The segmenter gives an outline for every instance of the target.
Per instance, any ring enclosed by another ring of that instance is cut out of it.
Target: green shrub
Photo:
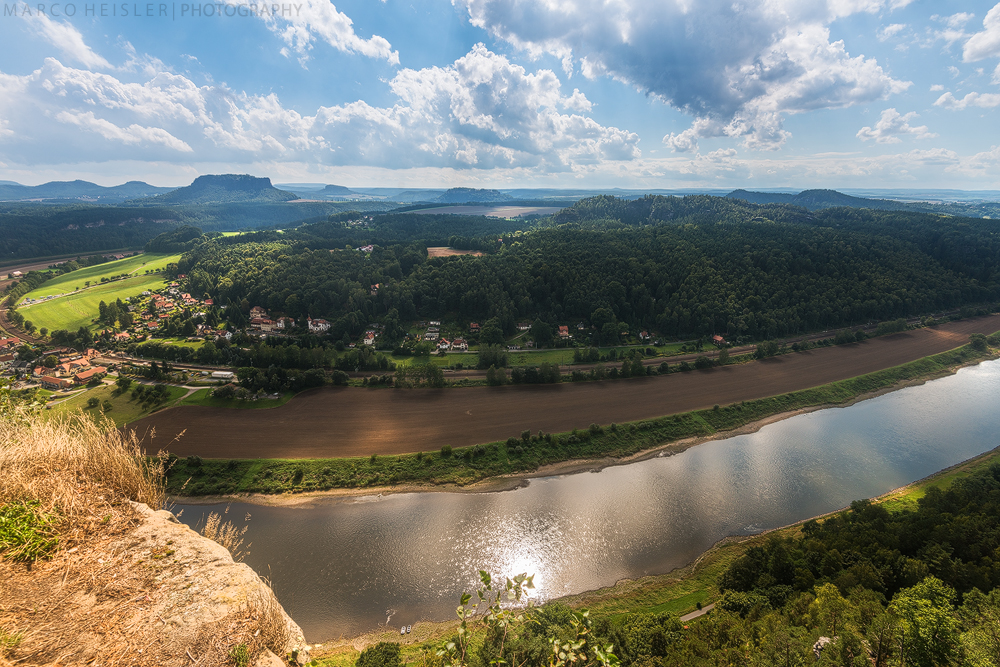
[[[450,457],[452,454],[452,447],[449,445],[445,445],[441,447],[440,453],[442,457]]]
[[[400,648],[399,644],[386,642],[380,642],[377,644],[367,648],[362,651],[356,662],[356,667],[400,667]]]
[[[0,506],[0,554],[3,558],[23,562],[30,562],[50,555],[58,545],[58,538],[55,527],[59,520],[59,515],[42,510],[38,501],[17,501]]]

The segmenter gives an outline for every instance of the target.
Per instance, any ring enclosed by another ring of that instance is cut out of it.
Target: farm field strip
[[[161,274],[143,275],[103,284],[92,288],[40,303],[21,307],[18,311],[38,328],[44,327],[52,331],[60,329],[75,331],[81,326],[89,327],[98,315],[100,301],[110,302],[139,294],[145,290],[156,289],[166,283]]]
[[[69,294],[75,292],[77,288],[84,289],[86,281],[99,284],[101,277],[109,277],[120,274],[160,270],[170,263],[175,262],[180,258],[179,254],[168,255],[162,254],[139,254],[131,257],[77,270],[52,279],[26,295],[25,298],[37,299],[58,294]]]
[[[525,429],[564,432],[594,423],[629,422],[788,393],[889,368],[963,345],[971,333],[991,333],[1000,329],[1000,314],[872,339],[865,342],[784,355],[759,362],[663,376],[614,381],[431,390],[328,388],[307,391],[275,410],[239,411],[216,408],[182,407],[161,412],[133,424],[141,435],[155,427],[158,443],[169,441],[183,429],[187,433],[170,448],[180,455],[196,454],[208,458],[323,458],[399,454],[440,449],[442,445],[463,446],[506,439]]]

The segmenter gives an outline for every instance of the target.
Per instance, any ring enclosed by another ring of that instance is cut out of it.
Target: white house
[[[329,322],[323,319],[314,319],[310,318],[307,320],[308,326],[308,330],[313,333],[322,333],[328,331],[331,326]]]

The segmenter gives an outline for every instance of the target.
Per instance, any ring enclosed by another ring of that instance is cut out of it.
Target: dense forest
[[[566,644],[583,656],[574,664],[615,665],[619,660],[622,667],[836,665],[846,667],[924,667],[958,665],[977,667],[1000,666],[1000,483],[1000,465],[996,464],[956,481],[945,491],[931,487],[914,509],[891,512],[868,501],[854,502],[849,510],[824,520],[807,522],[797,538],[774,538],[750,549],[727,569],[719,583],[724,592],[709,615],[685,625],[670,613],[634,613],[591,619],[555,603],[527,613],[521,623],[506,616],[507,625],[501,628],[487,616],[484,642],[449,663],[485,667],[497,660],[524,667],[569,663],[553,660],[553,638],[557,658]],[[457,650],[445,650],[446,663],[461,651],[465,638],[461,634],[450,640]],[[617,658],[607,658],[609,647]]]
[[[584,200],[548,219],[531,221],[459,216],[400,214],[366,216],[349,213],[280,234],[264,232],[247,237],[208,240],[184,255],[179,265],[191,291],[248,308],[254,304],[297,318],[309,315],[333,321],[332,335],[356,337],[374,320],[401,334],[399,323],[423,317],[495,322],[507,334],[520,321],[586,325],[592,343],[615,344],[622,332],[655,331],[665,336],[725,335],[728,339],[762,339],[807,331],[917,315],[1000,300],[1000,239],[996,221],[945,217],[916,213],[839,208],[814,212],[788,205],[756,205],[733,199],[699,196],[681,198],[653,196],[631,201],[604,196]],[[427,257],[426,246],[443,245],[484,251],[483,257]],[[397,343],[390,334],[380,341],[385,347]],[[371,252],[354,249],[371,243]]]
[[[378,202],[309,202],[305,203],[238,203],[203,205],[116,205],[72,204],[68,205],[0,203],[0,256],[7,260],[142,247],[148,241],[167,230],[180,225],[195,225],[205,232],[295,226],[305,222],[324,221],[333,213],[359,207],[383,212],[395,205]]]

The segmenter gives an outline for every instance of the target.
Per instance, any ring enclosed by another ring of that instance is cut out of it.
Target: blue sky
[[[321,182],[355,186],[426,187],[841,187],[1000,189],[1000,2],[902,0],[655,0],[346,0],[297,0],[280,4],[183,2],[110,3],[70,1],[54,5],[5,2],[0,24],[0,178],[29,184],[80,177],[106,185],[137,179],[160,185],[184,185],[201,173],[239,172],[271,177],[276,182]]]

